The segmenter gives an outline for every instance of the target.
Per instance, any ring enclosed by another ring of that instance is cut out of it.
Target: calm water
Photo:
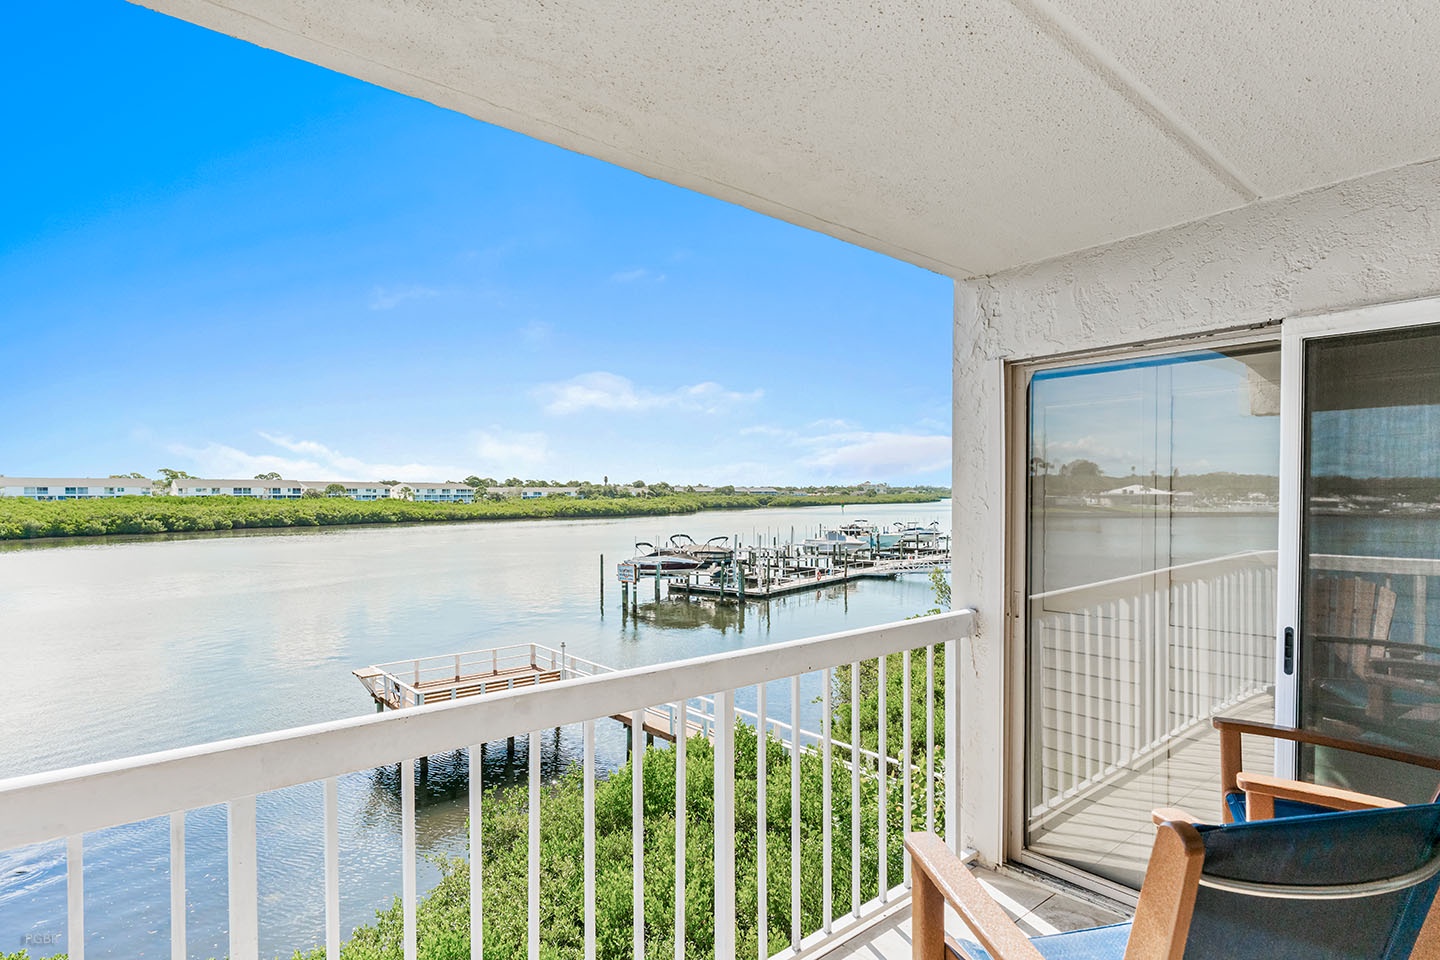
[[[0,771],[14,775],[367,713],[374,707],[350,670],[373,663],[523,642],[541,642],[616,667],[643,665],[901,619],[934,603],[923,574],[800,594],[743,610],[654,600],[645,585],[638,618],[622,618],[613,564],[632,554],[634,541],[739,534],[744,542],[798,539],[859,516],[880,523],[910,520],[950,527],[949,501],[933,504],[706,513],[687,517],[338,529],[0,550],[0,652],[6,665]],[[104,958],[168,957],[168,822],[162,818],[86,836],[87,956]],[[321,786],[313,783],[259,798],[262,955],[284,954],[323,938]],[[398,786],[394,767],[344,777],[340,782],[342,929],[366,922],[400,890]],[[65,932],[64,845],[46,844],[0,854],[0,953],[30,944],[32,957],[63,951],[66,944],[34,945]],[[191,812],[187,821],[188,932],[191,957],[223,956],[226,948],[225,814],[219,807]],[[419,800],[418,835],[421,855],[463,852],[465,756],[437,756]],[[486,753],[486,783],[510,780],[526,761],[523,739],[512,758],[498,742]],[[542,756],[547,778],[576,756],[574,731],[547,732]],[[624,759],[624,728],[604,723],[599,733],[602,768]],[[788,713],[787,684],[770,691],[773,713]],[[600,555],[605,555],[605,606],[599,601]],[[436,871],[422,862],[422,887],[434,882]]]

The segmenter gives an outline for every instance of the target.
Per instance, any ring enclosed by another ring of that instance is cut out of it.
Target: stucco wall
[[[1004,624],[1005,552],[1004,466],[1006,455],[1003,400],[1005,362],[1228,329],[1385,302],[1440,295],[1440,161],[1389,171],[1299,195],[1253,204],[1209,219],[1027,267],[956,283],[955,309],[954,420],[954,595],[956,604],[977,608],[976,633],[961,659],[959,729],[950,733],[962,744],[961,842],[992,862],[1003,854],[1005,662]]]

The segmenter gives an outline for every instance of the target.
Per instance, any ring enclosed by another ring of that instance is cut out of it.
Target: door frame
[[[1029,384],[1035,374],[1050,370],[1167,355],[1192,350],[1230,348],[1268,344],[1283,344],[1284,327],[1279,323],[1230,329],[1139,344],[1122,344],[1111,347],[1007,363],[1005,380],[1006,518],[1006,706],[1005,861],[1070,883],[1122,903],[1135,904],[1138,891],[1029,850],[1025,846],[1026,825],[1027,671],[1028,616],[1027,583],[1029,569],[1028,534]]]
[[[1300,574],[1302,566],[1303,471],[1305,460],[1305,348],[1311,340],[1427,325],[1440,325],[1440,297],[1429,297],[1284,320],[1281,332],[1281,441],[1279,487],[1280,501],[1275,652],[1276,674],[1275,723],[1295,727],[1299,722],[1298,684],[1302,669],[1303,636],[1300,621]],[[1297,777],[1299,751],[1294,741],[1275,741],[1275,771],[1277,776]],[[1293,671],[1287,676],[1284,671],[1287,626],[1292,630]]]

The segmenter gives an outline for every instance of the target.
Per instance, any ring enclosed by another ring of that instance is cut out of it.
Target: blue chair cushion
[[[1116,924],[1032,938],[1031,942],[1046,960],[1121,960],[1125,952],[1130,930],[1130,923]],[[965,939],[959,939],[960,945],[973,960],[992,960],[991,955],[979,945]]]
[[[1205,876],[1255,883],[1322,885],[1363,883],[1407,873],[1430,861],[1440,843],[1440,803],[1391,809],[1305,815],[1221,826],[1196,825],[1205,845]],[[1238,960],[1251,957],[1272,960],[1402,960],[1408,956],[1440,883],[1440,875],[1403,891],[1357,899],[1320,901],[1259,898],[1202,886],[1198,892],[1184,960]]]
[[[1281,818],[1334,812],[1328,808],[1299,801],[1277,798],[1275,802],[1275,818]],[[1233,820],[1237,823],[1247,822],[1246,800],[1244,792],[1236,791],[1227,794],[1225,800]]]

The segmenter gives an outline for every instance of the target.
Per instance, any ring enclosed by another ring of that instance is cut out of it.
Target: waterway
[[[368,713],[374,706],[350,670],[367,664],[517,643],[539,642],[621,669],[898,620],[934,605],[925,575],[859,582],[740,608],[654,600],[651,585],[642,585],[638,616],[622,617],[614,564],[632,554],[636,540],[660,542],[673,533],[738,536],[746,543],[798,540],[852,519],[950,524],[950,502],[715,512],[679,517],[342,528],[18,547],[0,551],[0,647],[6,686],[0,717],[0,776],[16,775]],[[86,955],[95,959],[169,956],[168,821],[161,818],[86,836]],[[258,799],[262,956],[286,956],[323,939],[322,809],[319,783],[264,795]],[[394,767],[340,778],[341,931],[371,920],[400,890],[398,787]],[[66,950],[64,846],[50,842],[0,854],[0,954],[27,946],[33,958]],[[187,815],[188,946],[192,958],[226,953],[225,811],[217,806]],[[464,853],[465,756],[438,756],[419,794],[418,839],[421,856]],[[486,784],[511,780],[526,761],[522,739],[513,758],[499,742],[486,753]],[[548,733],[543,759],[547,779],[575,758],[574,731]],[[624,728],[606,723],[600,734],[601,769],[624,759]],[[783,683],[770,694],[775,714],[788,713]],[[435,882],[435,867],[423,862],[421,886]]]

